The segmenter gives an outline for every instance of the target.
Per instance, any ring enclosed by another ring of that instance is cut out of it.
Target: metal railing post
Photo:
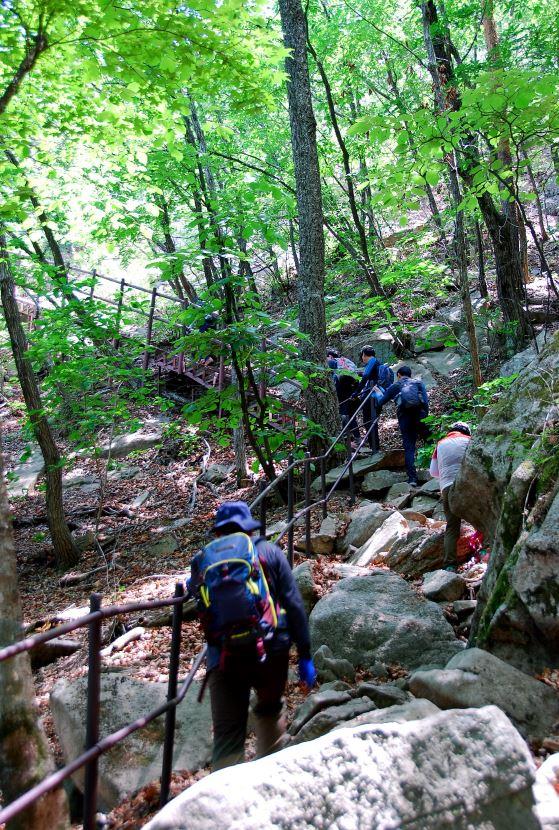
[[[328,510],[326,499],[326,460],[323,454],[320,459],[320,466],[321,488],[321,498],[323,501],[322,513],[324,519],[325,517],[326,519]]]
[[[88,750],[97,744],[99,740],[100,700],[101,639],[102,627],[102,619],[92,621],[89,625],[88,644],[88,671],[86,728],[85,749]],[[88,762],[85,768],[84,799],[83,830],[95,830],[96,824],[98,780],[98,757]],[[93,593],[90,598],[90,612],[92,613],[101,609],[102,598],[100,594]]]
[[[350,501],[350,505],[354,505],[356,500],[355,497],[355,487],[353,465],[351,441],[351,435],[347,432],[346,437],[347,457],[350,462],[348,470],[349,479]]]
[[[309,508],[311,501],[311,466],[310,459],[311,455],[309,451],[305,452],[304,475],[305,498],[304,501],[305,508]],[[305,546],[306,554],[310,556],[311,550],[311,521],[310,510],[306,509],[305,516]]]
[[[294,515],[294,471],[291,467],[294,461],[294,457],[291,453],[288,458],[289,471],[287,475],[287,520],[289,524],[292,520]],[[288,560],[291,568],[293,568],[294,560],[294,529],[291,525],[288,530],[288,537],[287,546]]]
[[[261,536],[266,537],[266,529],[267,507],[267,500],[265,496],[261,499],[260,508],[260,522],[261,526],[260,530]],[[267,485],[265,480],[260,483],[260,491],[261,493],[266,489]]]
[[[170,787],[170,783],[173,765],[173,756],[176,720],[176,706],[172,706],[166,713],[160,794],[160,808],[168,802]],[[180,654],[183,603],[176,603],[173,608],[172,635],[170,653],[167,701],[173,700],[177,693]],[[182,583],[176,583],[174,597],[184,597],[184,587]]]
[[[124,277],[121,281],[117,307],[116,318],[116,324],[115,322],[116,330],[115,337],[113,340],[113,347],[116,351],[119,347],[120,343],[120,337],[119,337],[122,313],[123,301],[124,296],[124,292],[126,284]]]

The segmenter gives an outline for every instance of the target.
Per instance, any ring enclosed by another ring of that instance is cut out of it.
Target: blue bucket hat
[[[243,501],[233,501],[231,502],[226,502],[220,505],[216,512],[215,521],[212,530],[216,530],[230,524],[234,524],[240,527],[244,531],[251,531],[261,527],[260,522],[252,518],[250,509],[247,503]]]

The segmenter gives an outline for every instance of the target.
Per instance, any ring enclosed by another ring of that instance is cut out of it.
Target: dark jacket
[[[277,630],[271,642],[266,646],[267,651],[274,652],[289,649],[292,640],[296,645],[300,658],[310,658],[310,638],[307,617],[299,589],[293,577],[291,569],[284,553],[280,548],[261,537],[254,542],[272,597],[286,613],[279,617]],[[191,577],[188,583],[189,594],[196,596],[202,580],[199,567],[200,553],[193,558],[191,565]],[[208,646],[207,667],[209,671],[220,663],[220,648],[215,646]]]
[[[380,362],[376,357],[371,357],[367,364],[365,365],[362,376],[356,391],[357,395],[366,388],[372,388],[378,381]]]
[[[403,378],[403,379],[397,381],[388,387],[382,398],[378,399],[378,406],[382,406],[389,401],[396,399],[400,394],[403,385],[410,380],[418,384],[420,393],[423,400],[423,404],[420,411],[421,413],[421,417],[425,417],[429,411],[428,394],[425,386],[423,382],[416,379]],[[400,406],[399,402],[397,400],[397,414],[407,411]]]

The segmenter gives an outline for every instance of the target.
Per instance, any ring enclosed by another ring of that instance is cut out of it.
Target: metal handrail
[[[46,778],[42,782],[31,789],[0,811],[0,824],[6,823],[27,808],[42,796],[58,786],[75,772],[98,758],[133,733],[146,726],[159,716],[180,704],[184,698],[194,679],[206,655],[208,646],[204,646],[197,656],[177,695],[150,712],[102,739],[67,765]]]
[[[306,462],[315,463],[327,460],[339,444],[341,439],[348,434],[348,430],[357,423],[357,417],[367,402],[373,395],[372,388],[363,399],[359,406],[338,435],[332,442],[324,454],[317,456],[311,456],[307,458],[297,459],[289,463],[287,467],[263,490],[259,494],[250,505],[251,510],[255,509],[278,485],[294,469],[305,464]],[[378,422],[378,417],[368,430],[364,440],[368,437],[373,426]],[[358,445],[360,449],[365,441]]]

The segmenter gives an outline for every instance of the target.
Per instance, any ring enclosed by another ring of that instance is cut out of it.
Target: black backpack
[[[399,406],[406,410],[423,409],[427,403],[424,399],[424,396],[420,386],[420,381],[416,379],[405,378],[402,382],[399,398]]]

